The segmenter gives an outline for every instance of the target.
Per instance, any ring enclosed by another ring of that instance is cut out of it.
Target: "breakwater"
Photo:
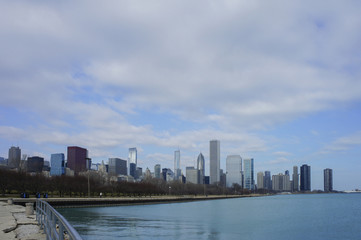
[[[250,195],[221,195],[199,196],[194,196],[190,195],[184,196],[163,196],[141,197],[114,197],[92,198],[51,198],[41,199],[47,202],[54,207],[78,207],[85,206],[83,207],[98,206],[106,206],[129,205],[134,205],[138,204],[142,205],[147,204],[158,204],[163,203],[182,202],[197,201],[212,200],[232,198],[253,197],[262,196],[258,194],[252,194]],[[36,202],[36,198],[13,198],[14,204],[23,205],[25,206],[25,203],[32,202]]]

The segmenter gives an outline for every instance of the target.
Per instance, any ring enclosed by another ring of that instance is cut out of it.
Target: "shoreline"
[[[45,201],[55,208],[88,207],[114,206],[133,205],[163,204],[185,202],[197,201],[216,200],[225,199],[240,198],[251,197],[272,196],[268,194],[251,194],[247,195],[219,195],[197,196],[188,195],[184,196],[168,196],[136,197],[119,197],[85,198],[39,198]],[[14,204],[22,205],[25,206],[25,203],[33,202],[35,203],[37,198],[12,198]],[[11,198],[0,198],[0,201],[6,201]]]

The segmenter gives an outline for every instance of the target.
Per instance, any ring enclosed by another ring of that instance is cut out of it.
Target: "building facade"
[[[186,182],[188,183],[199,184],[200,182],[200,171],[197,169],[193,167],[186,167]]]
[[[133,176],[135,173],[133,173],[133,175],[130,172],[130,168],[131,170],[130,164],[135,164],[135,167],[134,172],[136,171],[137,163],[137,150],[134,146],[133,148],[129,148],[128,157],[129,173],[129,175]]]
[[[50,163],[51,163],[50,174],[52,176],[57,176],[64,175],[65,173],[65,155],[62,153],[58,153],[54,154],[51,154],[51,158]]]
[[[299,191],[299,180],[298,167],[296,166],[294,166],[293,169],[292,181],[293,185],[292,190],[296,192]]]
[[[88,152],[87,149],[75,146],[71,146],[67,148],[67,167],[72,170],[73,170],[75,174],[78,174],[79,172],[86,171],[86,165],[88,156]]]
[[[109,158],[108,165],[108,172],[110,176],[127,175],[127,161],[119,158]]]
[[[211,140],[210,143],[210,184],[220,183],[220,141],[218,140]]]
[[[258,172],[257,175],[257,189],[265,189],[264,178],[264,173],[262,172]]]
[[[332,192],[333,190],[333,178],[332,169],[326,168],[328,169],[324,169],[324,191],[327,192]]]
[[[265,171],[264,178],[264,188],[268,190],[272,190],[272,186],[271,175],[270,171]]]
[[[244,165],[244,188],[251,190],[254,190],[254,160],[253,158],[243,159]]]
[[[311,167],[305,164],[301,166],[300,171],[301,172],[300,177],[300,191],[311,191]]]
[[[228,155],[226,159],[226,182],[227,187],[232,187],[233,184],[237,184],[241,186],[243,186],[243,182],[242,165],[242,159],[240,155]]]
[[[154,167],[154,177],[158,179],[161,179],[161,165],[160,164],[156,164]]]
[[[19,147],[15,147],[13,146],[9,149],[8,156],[8,166],[11,168],[18,168],[20,167],[21,153],[21,149]]]
[[[174,168],[175,180],[177,180],[181,177],[180,160],[180,150],[176,150],[174,153]]]
[[[41,173],[44,165],[44,158],[36,156],[32,157],[28,157],[27,162],[27,171],[30,172],[37,173]]]
[[[205,182],[204,183],[205,179],[204,181],[205,175],[205,161],[204,157],[202,153],[201,152],[198,156],[197,161],[197,169],[199,170],[200,174],[200,184],[204,184]]]

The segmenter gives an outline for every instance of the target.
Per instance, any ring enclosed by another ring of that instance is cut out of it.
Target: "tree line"
[[[249,190],[240,188],[242,187],[235,183],[232,188],[228,188],[217,185],[206,185],[187,183],[185,184],[177,181],[167,182],[161,179],[149,178],[139,182],[128,182],[124,181],[116,182],[111,181],[107,182],[102,178],[96,174],[89,177],[90,196],[95,197],[99,197],[101,193],[103,197],[140,196],[169,195],[222,195],[245,194],[251,194]],[[38,193],[47,193],[49,197],[88,197],[88,178],[85,176],[58,176],[46,177],[41,174],[31,175],[25,172],[17,172],[4,169],[0,169],[0,192],[2,196],[15,194],[28,193],[31,197]]]

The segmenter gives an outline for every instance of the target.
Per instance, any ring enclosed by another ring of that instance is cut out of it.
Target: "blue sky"
[[[0,156],[6,157],[10,146],[19,144],[24,154],[42,156],[49,160],[51,153],[64,152],[69,144],[87,148],[94,163],[113,157],[127,158],[128,147],[137,147],[140,166],[153,170],[155,164],[173,168],[174,150],[181,149],[181,167],[193,166],[200,151],[204,154],[208,171],[209,139],[221,140],[221,168],[225,169],[226,155],[235,154],[255,158],[255,172],[269,170],[273,175],[303,164],[311,164],[313,189],[323,189],[323,168],[334,169],[334,188],[340,190],[361,188],[361,129],[360,125],[361,107],[361,45],[361,19],[360,15],[361,3],[357,1],[331,1],[326,5],[321,1],[295,1],[286,3],[282,1],[115,1],[99,2],[95,1],[59,2],[35,1],[2,1],[0,11],[0,81],[1,87],[0,110]]]

